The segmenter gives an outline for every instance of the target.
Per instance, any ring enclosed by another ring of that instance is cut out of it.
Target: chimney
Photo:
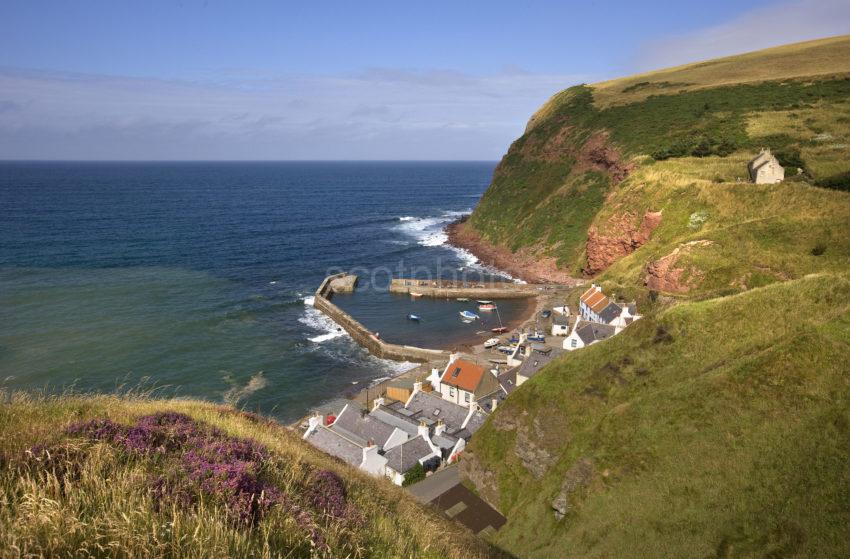
[[[373,410],[385,404],[385,401],[383,397],[380,397],[373,400]]]
[[[413,383],[413,393],[421,392],[422,388],[422,383],[421,381],[417,381]]]
[[[377,456],[379,448],[373,440],[369,440],[366,446],[362,450],[362,460],[364,463],[368,461],[370,457]]]
[[[495,398],[494,397],[491,401],[491,412],[495,411],[497,407],[498,403],[498,400]]]
[[[429,429],[427,424],[424,420],[420,420],[418,428],[418,434],[427,440],[430,440],[429,433]]]
[[[434,431],[435,435],[442,435],[445,431],[445,424],[442,419],[441,419],[437,421]]]

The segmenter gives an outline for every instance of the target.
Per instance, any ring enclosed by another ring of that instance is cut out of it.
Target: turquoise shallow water
[[[162,392],[229,402],[288,420],[345,391],[397,372],[405,365],[372,358],[308,305],[310,295],[327,272],[358,267],[366,279],[357,294],[340,303],[392,341],[445,347],[470,336],[469,327],[457,320],[457,304],[400,300],[369,284],[370,275],[385,268],[451,277],[457,273],[487,274],[468,254],[446,247],[442,226],[473,207],[489,182],[493,163],[0,163],[0,384],[12,388],[111,392],[141,385],[161,387]],[[407,307],[413,304],[427,319],[417,326],[406,322]],[[503,318],[510,319],[525,306],[506,302],[502,307]]]

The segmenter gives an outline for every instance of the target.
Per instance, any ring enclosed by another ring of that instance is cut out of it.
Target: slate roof
[[[329,428],[337,432],[359,444],[364,447],[370,440],[382,448],[394,430],[392,426],[358,410],[354,406],[348,405]]]
[[[556,315],[554,316],[553,317],[553,324],[555,325],[564,326],[568,326],[569,324],[569,320],[570,320],[569,316],[561,315]]]
[[[387,460],[387,466],[400,473],[405,473],[413,467],[421,459],[433,453],[431,447],[421,436],[417,436],[387,451],[384,456]]]
[[[441,419],[446,425],[447,432],[453,432],[460,429],[469,412],[469,409],[449,401],[443,399],[433,393],[423,392],[421,391],[414,394],[406,407],[407,411],[412,412],[416,418],[429,419],[435,421]]]
[[[387,406],[379,406],[368,414],[377,421],[382,422],[388,426],[392,427],[396,427],[409,434],[414,436],[418,434],[419,420],[408,417]]]
[[[307,441],[323,451],[344,461],[345,462],[354,466],[359,466],[363,458],[362,448],[352,441],[341,435],[323,426],[320,426],[307,437]]]
[[[616,303],[610,301],[607,306],[598,313],[600,320],[604,323],[608,324],[620,315],[622,311],[622,307]]]
[[[507,371],[500,374],[497,379],[502,387],[506,394],[511,394],[516,388],[516,379],[517,369],[511,369]]]
[[[440,435],[435,435],[431,436],[431,439],[434,444],[442,449],[449,450],[453,449],[459,439],[456,437],[444,433]]]
[[[615,327],[607,324],[603,324],[592,322],[585,322],[576,328],[576,332],[579,337],[584,343],[586,345],[612,337],[615,333]]]
[[[552,351],[545,353],[535,352],[523,361],[516,373],[518,375],[528,378],[533,377],[537,372],[554,359],[564,353],[564,349],[552,349]]]

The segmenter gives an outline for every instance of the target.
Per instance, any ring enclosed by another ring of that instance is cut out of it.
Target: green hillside
[[[491,186],[464,227],[508,250],[551,257],[576,276],[594,277],[610,293],[636,298],[645,317],[614,338],[560,358],[511,394],[474,438],[461,464],[472,485],[509,518],[495,541],[520,557],[834,557],[850,555],[846,534],[850,521],[850,250],[850,37],[836,37],[563,90],[539,110],[497,168]],[[769,147],[786,169],[786,181],[773,186],[747,183],[747,162],[763,147]],[[578,289],[568,301],[577,306]]]
[[[10,403],[0,403],[0,557],[411,557],[456,558],[500,556],[467,531],[434,512],[421,507],[399,488],[369,477],[313,449],[277,423],[224,406],[181,400],[122,399],[110,396],[38,398],[16,393]]]
[[[638,322],[613,339],[567,355],[516,390],[475,436],[462,464],[482,495],[501,508],[509,523],[499,531],[497,542],[520,557],[837,557],[850,555],[846,529],[850,522],[850,356],[850,275],[821,274],[756,289],[734,296],[680,304]],[[556,519],[552,504],[564,486],[568,510],[562,520]]]
[[[525,134],[514,142],[495,172],[493,182],[466,225],[495,245],[557,258],[558,265],[578,275],[599,275],[624,256],[633,255],[630,263],[610,272],[605,278],[639,287],[646,281],[638,270],[692,240],[713,239],[715,255],[685,254],[681,267],[690,281],[671,290],[681,292],[737,290],[814,271],[835,269],[836,259],[845,263],[850,252],[850,236],[841,233],[850,211],[848,196],[830,191],[850,189],[850,36],[789,46],[598,84],[572,87],[554,96],[530,121]],[[782,187],[756,188],[746,183],[746,163],[763,147],[771,148],[785,168],[787,181]],[[735,241],[763,254],[765,263],[742,258],[721,240],[733,223]],[[662,212],[658,233],[632,242],[647,212]],[[825,214],[794,211],[797,198],[826,209]],[[794,248],[764,241],[778,230],[794,240]],[[796,255],[789,264],[776,266],[779,249]],[[800,260],[814,249],[822,258],[806,263]]]

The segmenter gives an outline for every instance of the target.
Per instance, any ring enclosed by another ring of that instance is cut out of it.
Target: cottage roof
[[[440,435],[432,435],[431,438],[432,442],[437,446],[442,449],[449,450],[453,449],[457,443],[459,439],[456,437],[444,433]]]
[[[419,423],[418,420],[406,416],[386,406],[380,406],[371,411],[369,415],[379,422],[381,422],[392,428],[395,427],[400,429],[410,435],[417,435]]]
[[[569,324],[570,318],[569,316],[561,315],[555,315],[553,318],[553,324],[555,325],[564,326],[568,326]]]
[[[497,378],[502,388],[507,395],[511,394],[516,388],[516,379],[517,369],[511,369],[507,371],[500,374]]]
[[[427,418],[433,421],[442,420],[445,424],[448,431],[453,432],[461,429],[464,421],[469,412],[469,409],[453,402],[447,401],[432,393],[420,391],[415,393],[405,407],[406,410],[413,413],[415,418]]]
[[[362,447],[346,437],[323,426],[319,426],[306,438],[309,442],[321,450],[344,461],[345,462],[354,466],[359,466],[363,458],[363,454]]]
[[[609,323],[621,315],[622,311],[622,307],[616,303],[612,302],[608,302],[610,303],[598,313],[600,320],[604,323]]]
[[[371,440],[382,448],[393,431],[393,427],[349,405],[342,412],[329,428],[364,446]]]
[[[576,328],[576,332],[584,344],[588,345],[594,342],[603,340],[613,336],[616,332],[615,327],[607,324],[603,324],[592,322],[585,322]]]
[[[562,349],[554,349],[548,353],[535,353],[527,358],[520,366],[516,374],[526,378],[530,378],[551,361],[561,355],[565,351]]]
[[[587,306],[593,309],[603,301],[607,301],[607,297],[600,291],[598,291],[588,297],[584,302]]]
[[[387,451],[384,456],[387,460],[387,467],[392,469],[399,473],[405,473],[413,467],[418,461],[434,453],[429,444],[421,436],[417,436]]]
[[[601,290],[597,286],[593,285],[585,291],[580,297],[581,302],[585,302],[586,303],[589,298],[594,294],[599,292]]]
[[[474,393],[480,384],[482,379],[486,373],[484,367],[472,362],[462,359],[457,359],[450,363],[440,382]]]

